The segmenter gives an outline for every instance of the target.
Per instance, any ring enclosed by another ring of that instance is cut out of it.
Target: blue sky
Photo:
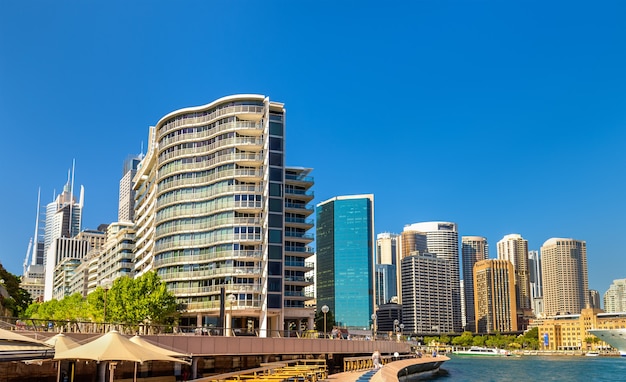
[[[124,159],[147,145],[148,127],[170,112],[185,107],[203,105],[223,96],[240,93],[264,94],[287,105],[287,164],[314,168],[316,204],[337,195],[374,193],[376,232],[401,232],[405,225],[420,221],[441,220],[457,222],[460,234],[486,236],[495,258],[497,241],[507,234],[519,233],[537,250],[550,237],[570,237],[587,242],[590,287],[604,293],[614,279],[626,278],[625,220],[626,72],[626,3],[619,1],[584,2],[526,1],[432,1],[395,2],[271,1],[56,1],[0,1],[0,165],[2,170],[0,236],[0,261],[11,273],[20,274],[35,221],[38,187],[45,205],[62,189],[74,159],[76,164],[75,184],[86,187],[83,228],[93,228],[117,219],[118,187]]]

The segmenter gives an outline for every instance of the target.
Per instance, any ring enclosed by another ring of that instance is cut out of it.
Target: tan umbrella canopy
[[[176,358],[144,348],[138,345],[116,331],[112,330],[93,341],[66,351],[55,354],[54,360],[70,359],[73,360],[94,360],[99,362],[104,361],[128,361],[135,362],[135,374],[134,378],[136,381],[136,364],[148,361],[166,361],[190,364],[189,362],[181,359]],[[110,379],[113,380],[113,371],[111,371]]]
[[[188,355],[161,347],[152,343],[145,339],[137,335],[133,336],[135,337],[130,338],[130,341],[141,346],[142,348],[147,349],[164,354],[171,357],[183,358],[188,357]]]
[[[85,344],[66,351],[57,353],[53,359],[73,359],[103,361],[130,361],[142,363],[146,361],[166,361],[186,363],[186,361],[169,356],[149,349],[145,349],[131,341],[116,331],[112,330],[97,339]]]
[[[21,335],[5,329],[0,329],[0,361],[18,361],[34,359],[48,359],[53,357],[55,352],[54,347],[43,342],[26,336]]]
[[[62,332],[45,341],[45,343],[54,346],[55,352],[59,353],[80,346],[80,343],[71,338],[66,336]]]

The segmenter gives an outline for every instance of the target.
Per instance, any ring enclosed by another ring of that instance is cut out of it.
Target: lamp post
[[[372,323],[372,340],[375,341],[376,331],[376,320],[377,316],[375,313],[371,315]]]
[[[402,338],[403,332],[404,324],[402,323],[401,322],[399,326],[400,328],[400,335]]]
[[[329,309],[330,308],[326,305],[323,305],[321,309],[324,315],[324,337],[325,339],[327,335],[326,320],[326,314],[328,313]]]
[[[106,324],[106,320],[107,302],[107,293],[110,281],[108,278],[103,278],[100,282],[104,292],[103,297],[103,324]]]
[[[233,332],[232,329],[232,323],[233,319],[232,312],[233,304],[236,302],[237,298],[234,294],[230,294],[228,297],[229,305],[230,309],[230,313],[228,323],[228,335],[231,336]]]

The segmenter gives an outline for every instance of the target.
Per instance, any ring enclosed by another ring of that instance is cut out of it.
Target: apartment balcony
[[[293,189],[286,187],[285,190],[285,195],[293,199],[301,200],[305,202],[309,202],[314,199],[314,192],[311,190],[301,190]]]
[[[303,217],[285,217],[285,225],[288,227],[299,228],[305,230],[305,231],[310,229],[314,227],[314,220],[312,219],[307,219]]]
[[[285,299],[298,300],[308,300],[314,297],[314,293],[305,291],[306,290],[303,290],[299,291],[284,291],[284,295]]]
[[[295,232],[285,231],[284,233],[286,241],[308,243],[312,242],[314,239],[314,235],[305,233]]]
[[[167,272],[160,271],[159,275],[163,281],[168,282],[194,280],[202,280],[218,278],[223,278],[227,276],[244,276],[248,278],[255,277],[261,277],[261,267],[220,267],[222,268],[206,269],[200,270],[178,271],[174,270]]]
[[[285,205],[285,212],[292,213],[298,213],[310,215],[314,213],[314,207],[301,203],[290,203],[286,202]]]
[[[173,257],[159,258],[154,260],[154,266],[159,267],[169,265],[200,264],[208,263],[226,259],[233,259],[245,261],[248,260],[253,261],[257,261],[261,259],[262,255],[262,251],[246,251],[242,250],[238,251],[223,251],[200,255],[179,256]]]
[[[310,176],[304,176],[301,174],[291,174],[287,173],[285,177],[286,183],[292,184],[305,187],[312,185],[314,182],[314,177]]]
[[[315,282],[314,281],[313,277],[305,276],[284,276],[284,281],[285,285],[307,286],[311,285]]]
[[[300,261],[285,261],[284,264],[285,270],[294,270],[301,271],[305,272],[313,270],[315,267],[314,263],[310,262]]]
[[[285,253],[288,254],[290,252],[294,253],[290,255],[305,257],[304,254],[305,255],[309,255],[307,257],[311,256],[311,255],[315,254],[315,252],[314,248],[309,246],[301,247],[302,246],[285,245],[284,248]]]

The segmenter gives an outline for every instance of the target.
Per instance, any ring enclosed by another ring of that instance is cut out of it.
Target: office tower
[[[397,295],[396,266],[391,264],[376,264],[375,267],[375,283],[374,283],[376,291],[375,296],[375,307],[380,307],[381,305],[389,303],[397,299]]]
[[[328,306],[339,326],[362,328],[370,326],[371,316],[374,312],[374,276],[373,272],[374,260],[374,196],[369,195],[338,196],[317,204],[316,234],[318,275],[317,273],[317,309],[320,310],[322,306]]]
[[[544,243],[540,250],[542,266],[542,272],[545,315],[549,317],[557,315],[570,314],[578,314],[588,305],[588,282],[587,263],[586,242],[567,238],[551,238]]]
[[[474,264],[479,261],[488,259],[488,245],[486,237],[477,236],[463,236],[461,240],[462,244],[462,254],[463,290],[465,318],[466,323],[465,327],[465,331],[476,332],[475,321],[474,289],[473,270]]]
[[[46,212],[43,249],[44,253],[45,282],[44,293],[44,301],[48,301],[53,298],[54,278],[54,272],[57,262],[60,258],[56,248],[56,240],[62,238],[73,238],[80,232],[84,197],[84,189],[81,185],[79,201],[77,203],[74,193],[73,170],[70,176],[68,172],[68,180],[64,187],[63,192],[56,197],[53,202],[49,203],[46,207]]]
[[[479,261],[475,264],[473,271],[476,327],[478,333],[491,333],[497,331],[503,333],[516,331],[518,327],[516,309],[516,301],[514,270],[513,264],[510,261],[502,259],[489,259]]]
[[[400,241],[398,247],[399,257],[398,266],[396,271],[398,284],[398,303],[402,304],[402,285],[401,264],[401,260],[411,255],[427,253],[427,237],[425,233],[413,231],[410,231],[406,229],[400,234]]]
[[[515,285],[517,306],[518,312],[531,309],[530,300],[531,298],[529,278],[528,253],[528,242],[518,234],[510,234],[504,236],[497,244],[497,258],[510,261],[513,264],[515,277]]]
[[[626,312],[626,279],[617,279],[612,281],[613,282],[605,293],[604,296],[604,311],[608,313]]]
[[[381,233],[377,235],[376,244],[376,264],[390,264],[394,265],[398,264],[399,253],[398,250],[398,241],[399,235],[391,233]]]
[[[385,267],[386,272],[392,271],[396,273],[393,276],[387,273],[382,276],[386,282],[392,279],[397,283],[393,286],[384,286],[378,285],[379,277],[377,274],[377,280],[375,284],[376,288],[376,305],[380,306],[381,303],[388,303],[391,297],[395,297],[395,300],[398,300],[398,292],[401,288],[400,261],[399,240],[400,242],[400,236],[393,233],[382,233],[377,235],[376,244],[376,264],[390,265],[393,267]],[[384,294],[391,294],[387,300],[380,292],[384,290]],[[377,273],[381,268],[377,268]]]
[[[405,333],[430,334],[438,335],[444,333],[459,332],[455,329],[454,314],[454,303],[452,282],[454,265],[447,259],[440,258],[435,254],[414,252],[417,254],[403,258],[401,263],[403,296],[402,311],[402,321]]]
[[[450,263],[451,276],[450,283],[452,290],[452,300],[453,332],[462,332],[460,281],[459,244],[457,227],[456,223],[435,221],[436,222],[423,222],[411,224],[404,227],[404,231],[421,233],[426,234],[426,244],[428,253],[436,254],[438,258],[449,261]],[[415,238],[420,237],[417,234]]]
[[[589,302],[587,307],[591,309],[601,309],[601,306],[599,292],[596,290],[589,290],[589,297],[588,295]]]
[[[542,288],[541,269],[541,263],[538,250],[529,250],[528,253],[529,282],[530,286],[531,304],[534,310],[534,300],[543,296]]]
[[[135,157],[130,157],[125,160],[123,166],[123,175],[119,183],[119,193],[118,216],[118,222],[134,222],[135,191],[133,185],[133,179],[136,174],[138,166],[142,158],[142,155]]]
[[[302,218],[313,212],[305,203],[313,197],[308,190],[312,184],[311,178],[305,176],[309,169],[297,169],[288,173],[285,168],[285,106],[262,95],[232,95],[206,105],[181,109],[167,114],[149,129],[148,149],[134,176],[136,239],[134,257],[137,277],[153,268],[184,308],[181,325],[226,327],[225,333],[240,332],[257,332],[264,337],[278,335],[286,320],[305,320],[312,327],[314,313],[300,307],[306,298],[299,289],[312,284],[303,274],[311,268],[303,260],[314,253],[308,245],[313,238],[304,233],[312,223]]]

